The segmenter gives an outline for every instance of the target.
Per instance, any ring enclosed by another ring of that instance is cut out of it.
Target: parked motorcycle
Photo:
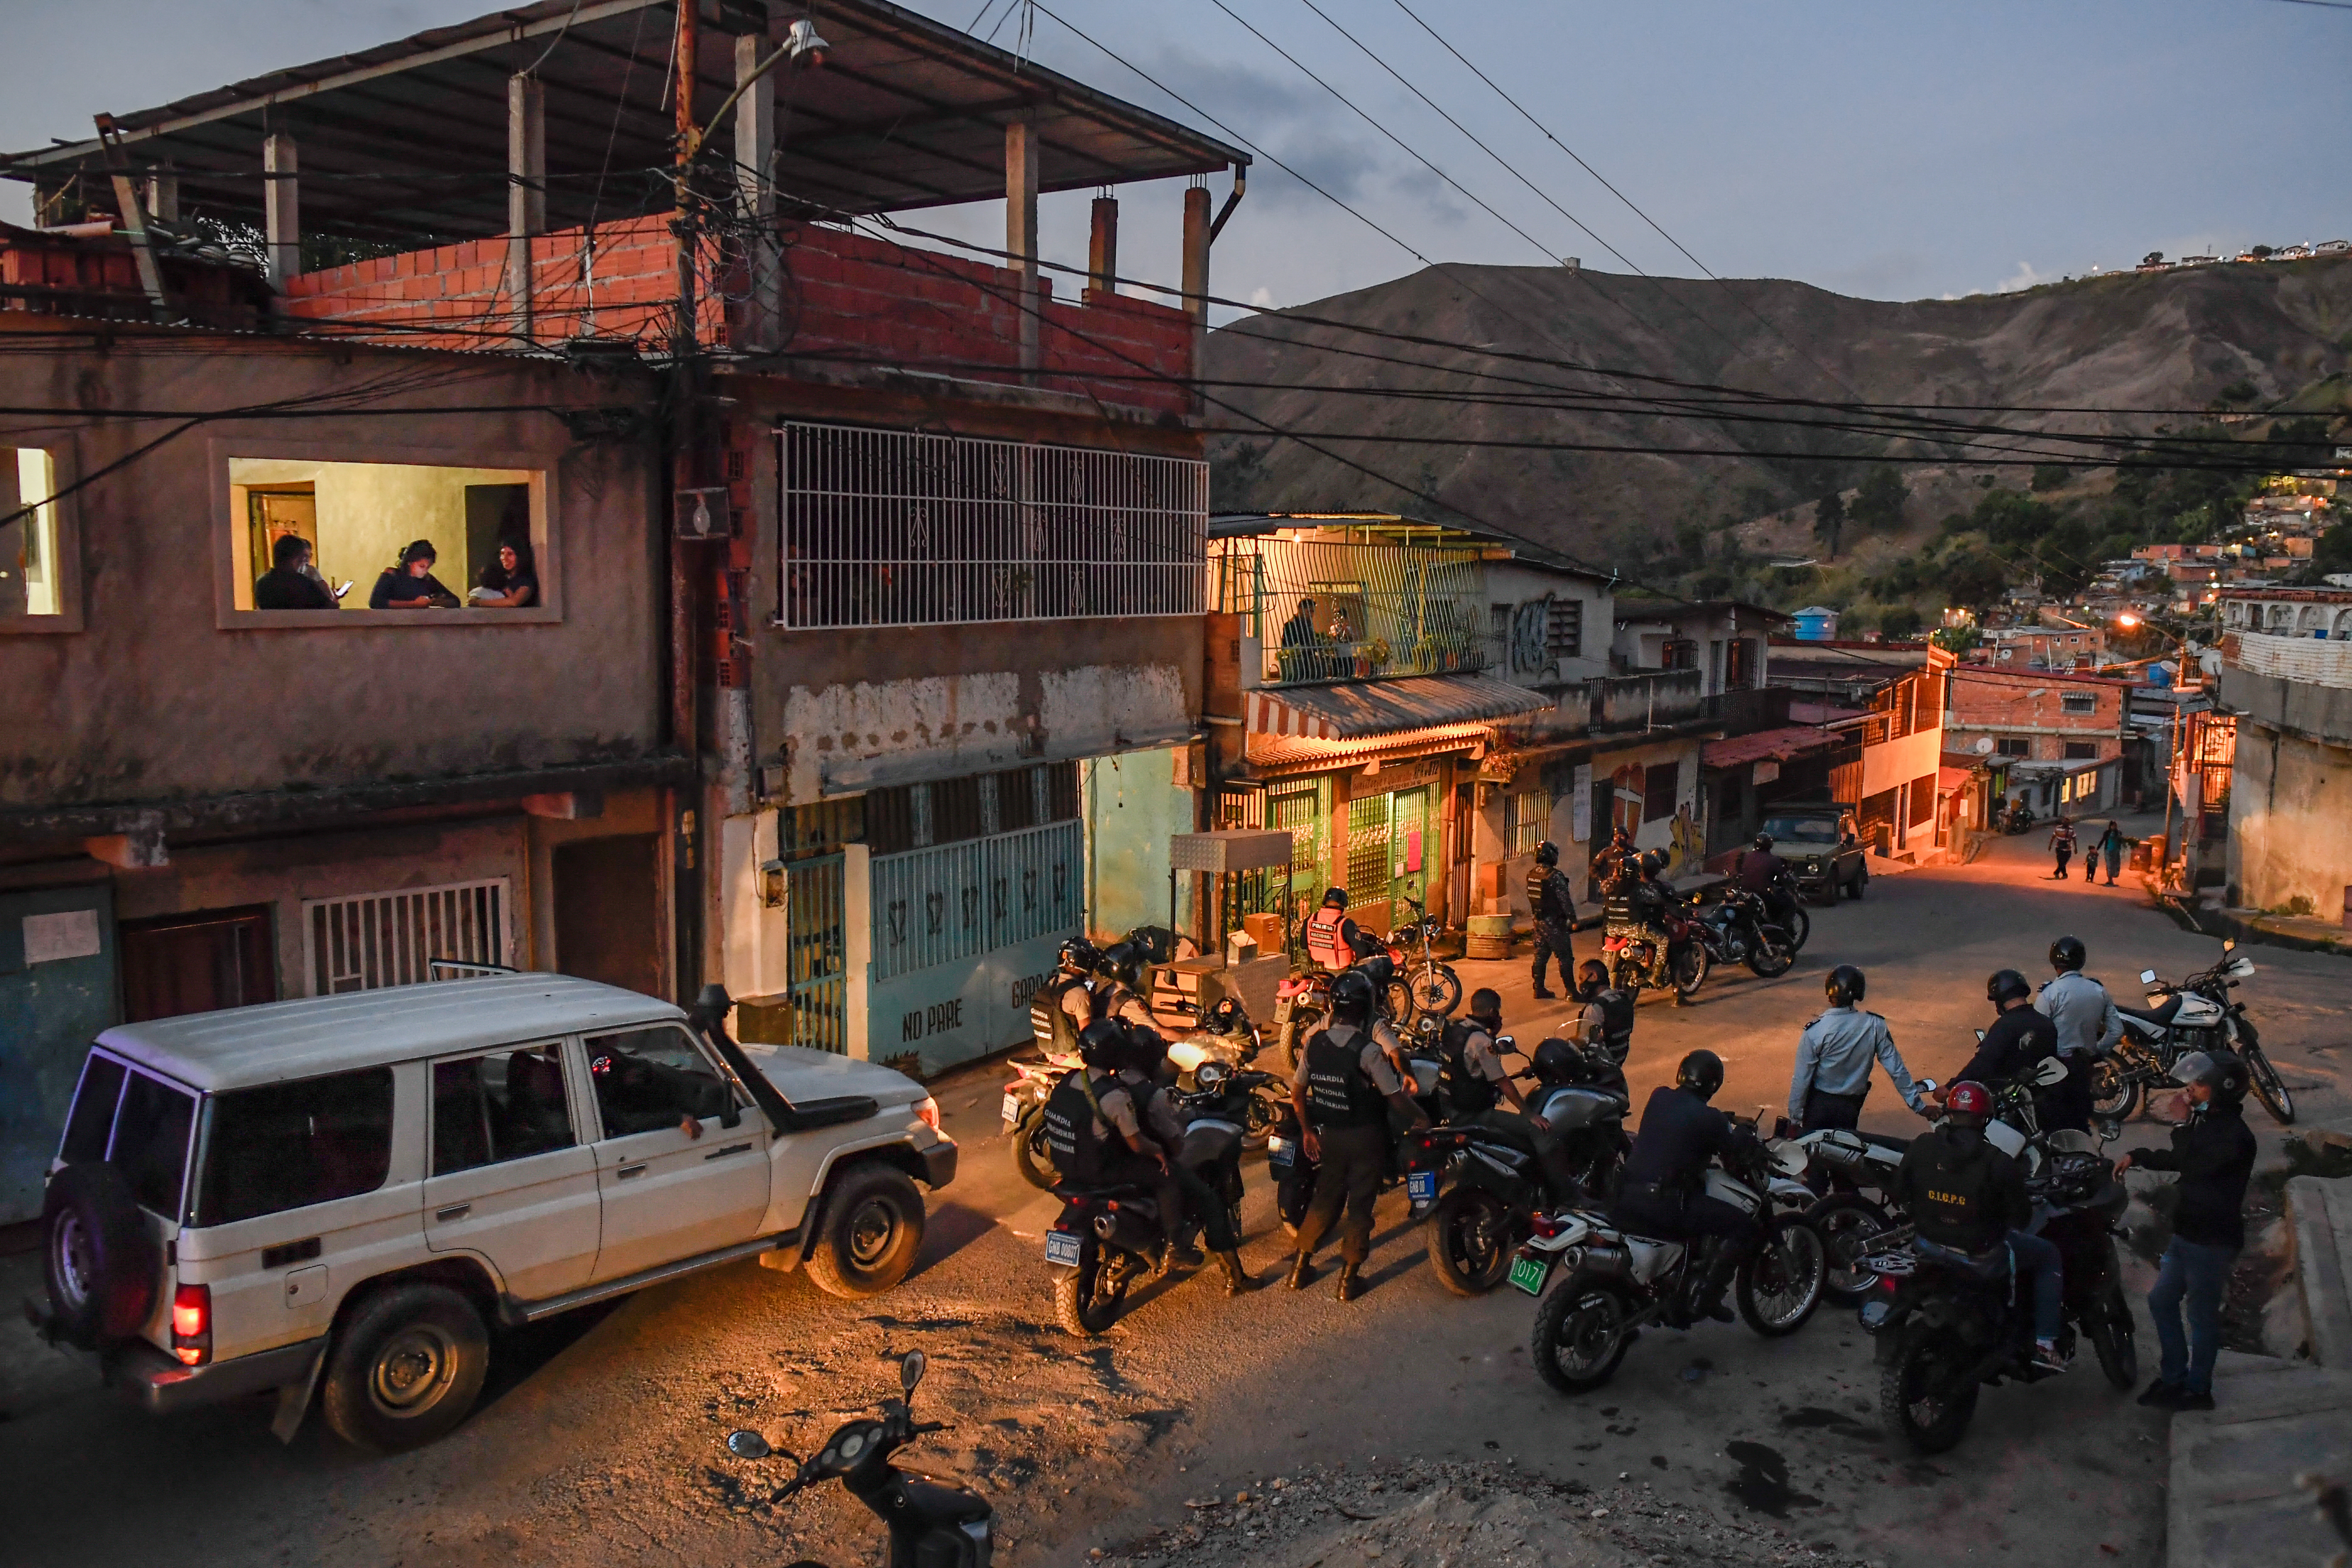
[[[1802,891],[1792,870],[1784,863],[1773,877],[1769,889],[1762,897],[1767,918],[1787,935],[1789,951],[1793,954],[1801,952],[1810,937],[1810,914],[1806,908]]]
[[[1275,1110],[1275,1121],[1265,1143],[1269,1172],[1276,1183],[1276,1212],[1286,1232],[1294,1235],[1313,1198],[1320,1162],[1307,1150],[1294,1105],[1286,1097]],[[1438,1039],[1444,1025],[1434,1017],[1423,1019],[1403,1047],[1408,1080],[1403,1089],[1434,1122],[1445,1119],[1441,1095],[1442,1065]],[[1398,1140],[1390,1149],[1389,1184],[1393,1184],[1405,1155],[1401,1142],[1412,1135],[1398,1128]],[[1411,1217],[1420,1219],[1430,1207],[1428,1199],[1413,1198]]]
[[[1603,1213],[1580,1209],[1538,1217],[1533,1236],[1517,1250],[1508,1276],[1511,1285],[1540,1299],[1529,1348],[1538,1373],[1549,1385],[1566,1394],[1588,1392],[1608,1382],[1643,1327],[1656,1323],[1686,1329],[1696,1323],[1705,1304],[1696,1300],[1717,1241],[1691,1243],[1642,1237],[1616,1226]],[[1777,1141],[1732,1148],[1705,1175],[1704,1194],[1757,1217],[1766,1227],[1766,1239],[1734,1275],[1734,1295],[1740,1315],[1755,1331],[1769,1338],[1793,1333],[1810,1318],[1822,1296],[1827,1260],[1821,1237],[1801,1215],[1771,1212],[1773,1183],[1801,1177],[1806,1155],[1794,1142]]]
[[[1759,978],[1774,978],[1788,972],[1795,961],[1795,949],[1784,930],[1771,919],[1763,899],[1736,886],[1727,889],[1719,901],[1700,910],[1692,923],[1708,950],[1710,963],[1743,963]]]
[[[993,1546],[993,1511],[985,1500],[968,1489],[901,1469],[889,1463],[892,1455],[919,1436],[946,1429],[946,1423],[913,1421],[910,1403],[928,1364],[923,1351],[909,1351],[900,1361],[902,1397],[884,1403],[882,1417],[856,1419],[838,1427],[813,1458],[803,1461],[771,1446],[759,1432],[742,1428],[729,1434],[724,1444],[731,1455],[743,1460],[780,1459],[795,1467],[793,1477],[767,1500],[772,1506],[833,1478],[883,1521],[889,1534],[888,1568],[990,1568]]]
[[[2225,941],[2222,962],[2176,984],[2161,981],[2154,970],[2142,971],[2139,979],[2147,990],[2147,1008],[2117,1007],[2125,1035],[2114,1051],[2093,1066],[2093,1111],[2118,1121],[2129,1118],[2146,1095],[2170,1084],[2170,1068],[2182,1056],[2194,1052],[2236,1054],[2246,1063],[2251,1087],[2277,1121],[2291,1125],[2295,1115],[2292,1095],[2265,1055],[2243,1005],[2228,994],[2257,972],[2252,959],[2235,952],[2235,941]]]
[[[1434,958],[1433,939],[1442,927],[1419,901],[1404,895],[1400,900],[1410,907],[1414,917],[1409,924],[1391,931],[1389,954],[1405,985],[1412,1020],[1450,1016],[1463,996],[1462,982],[1453,968]],[[1421,945],[1418,958],[1412,953],[1411,946],[1416,939]]]
[[[1612,986],[1637,994],[1643,989],[1672,989],[1685,1002],[1704,984],[1715,957],[1687,905],[1667,909],[1662,916],[1665,936],[1664,979],[1659,979],[1659,956],[1655,941],[1633,928],[1612,929],[1604,939],[1601,962],[1609,968]]]
[[[1517,1247],[1532,1235],[1537,1217],[1581,1204],[1607,1202],[1630,1144],[1622,1126],[1630,1103],[1622,1087],[1609,1088],[1597,1067],[1552,1083],[1540,1083],[1527,1096],[1528,1112],[1544,1118],[1559,1148],[1551,1164],[1538,1156],[1534,1141],[1515,1131],[1475,1121],[1447,1121],[1408,1136],[1403,1149],[1408,1195],[1417,1206],[1429,1205],[1427,1251],[1433,1268],[1444,1288],[1459,1296],[1479,1295],[1502,1282]]]
[[[1052,1272],[1056,1319],[1069,1333],[1092,1338],[1110,1327],[1133,1286],[1165,1271],[1170,1247],[1169,1226],[1150,1188],[1133,1184],[1091,1186],[1061,1182],[1052,1189],[1064,1208],[1045,1237],[1045,1259]],[[1252,1100],[1276,1080],[1271,1074],[1206,1061],[1197,1070],[1194,1090],[1169,1089],[1186,1131],[1175,1158],[1198,1175],[1226,1205],[1228,1224],[1239,1236],[1243,1192],[1240,1162]]]
[[[1974,1414],[1980,1389],[2006,1378],[2028,1384],[2052,1374],[2033,1363],[2032,1277],[2013,1268],[2006,1245],[1973,1256],[1915,1238],[1906,1252],[1880,1258],[1881,1289],[1861,1308],[1860,1323],[1874,1335],[1881,1374],[1880,1406],[1885,1424],[1921,1454],[1941,1453],[1958,1443]],[[2132,1316],[2123,1293],[2113,1235],[2129,1199],[2108,1162],[2079,1132],[2056,1132],[2027,1186],[2043,1217],[2034,1230],[2060,1248],[2063,1272],[2064,1320],[2058,1348],[2070,1354],[2078,1337],[2089,1339],[2109,1384],[2120,1390],[2131,1388],[2138,1372]]]
[[[2021,800],[2011,805],[2007,813],[2000,817],[2000,824],[2005,835],[2017,836],[2025,833],[2032,826],[2035,819],[2032,811]]]

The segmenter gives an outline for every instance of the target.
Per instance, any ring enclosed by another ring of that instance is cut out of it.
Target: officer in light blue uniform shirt
[[[2068,1068],[2068,1079],[2046,1093],[2050,1113],[2043,1118],[2046,1130],[2088,1131],[2093,1101],[2090,1077],[2096,1060],[2109,1054],[2124,1034],[2118,1011],[2103,984],[2081,973],[2088,958],[2084,942],[2070,934],[2054,941],[2048,953],[2056,976],[2042,986],[2038,997],[2038,1009],[2052,1020],[2056,1031],[2058,1051]]]
[[[1857,967],[1841,964],[1825,980],[1825,993],[1831,1007],[1810,1023],[1801,1037],[1789,1097],[1788,1116],[1806,1130],[1854,1129],[1869,1089],[1873,1061],[1883,1062],[1898,1093],[1916,1112],[1927,1103],[1903,1062],[1884,1018],[1856,1006],[1865,994],[1866,978]]]

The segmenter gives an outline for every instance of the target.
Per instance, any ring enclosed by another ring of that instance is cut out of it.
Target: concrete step
[[[2324,1369],[2352,1373],[2352,1179],[2326,1180],[2307,1176],[2292,1179],[2286,1185],[2285,1205],[2294,1249],[2293,1270],[2302,1303],[2311,1359]]]
[[[2177,1414],[2171,1420],[2167,1541],[2168,1568],[2280,1568],[2325,1563],[2341,1545],[2324,1523],[2297,1476],[2319,1469],[2340,1480],[2352,1458],[2352,1373],[2326,1371],[2302,1363],[2223,1352],[2215,1372],[2215,1411]]]

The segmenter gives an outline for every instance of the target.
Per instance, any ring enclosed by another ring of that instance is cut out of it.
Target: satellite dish
[[[1989,754],[1995,749],[1994,738],[1988,736],[1979,736],[1973,745],[1973,750],[1979,754]]]

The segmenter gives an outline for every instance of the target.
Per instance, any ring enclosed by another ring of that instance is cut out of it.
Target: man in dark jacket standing
[[[2211,1376],[2220,1344],[2221,1307],[2234,1258],[2244,1244],[2242,1205],[2256,1152],[2255,1138],[2242,1118],[2242,1101],[2250,1082],[2246,1068],[2237,1058],[2199,1052],[2184,1057],[2174,1066],[2172,1077],[2187,1085],[2190,1119],[2173,1132],[2170,1150],[2136,1149],[2116,1162],[2117,1174],[2133,1166],[2178,1173],[2179,1179],[2174,1233],[2147,1300],[2160,1347],[2159,1373],[2138,1400],[2143,1405],[2177,1410],[2212,1410]],[[2181,1325],[2185,1300],[2188,1331]]]
[[[1548,840],[1538,845],[1527,879],[1526,889],[1535,927],[1533,995],[1547,1000],[1556,994],[1546,988],[1547,966],[1556,957],[1563,991],[1573,991],[1571,932],[1575,917],[1573,889],[1570,877],[1559,868],[1559,850],[1556,845]]]

